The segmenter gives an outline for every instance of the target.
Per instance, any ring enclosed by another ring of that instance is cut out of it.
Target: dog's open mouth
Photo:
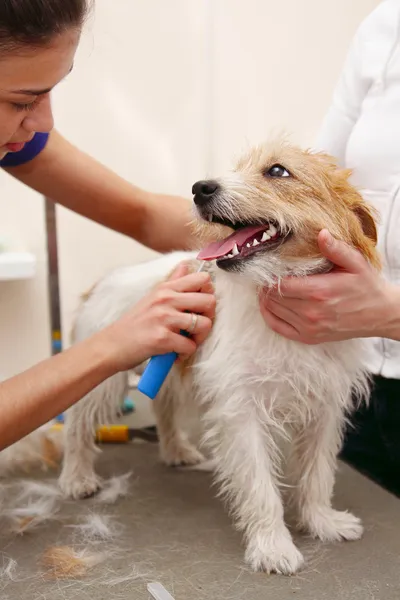
[[[248,258],[262,250],[266,250],[277,245],[282,242],[285,236],[281,235],[278,225],[272,221],[265,224],[249,225],[238,223],[233,223],[223,222],[219,219],[217,221],[236,230],[233,233],[222,241],[214,242],[202,249],[198,256],[199,259],[206,260],[217,260],[217,264],[221,266],[226,263],[243,260]]]

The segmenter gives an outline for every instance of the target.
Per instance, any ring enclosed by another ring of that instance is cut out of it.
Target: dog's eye
[[[283,166],[279,164],[275,164],[269,169],[264,173],[264,176],[277,177],[289,177],[290,173]]]

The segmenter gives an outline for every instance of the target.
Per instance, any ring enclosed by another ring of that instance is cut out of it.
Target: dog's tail
[[[4,477],[19,472],[27,473],[31,470],[39,468],[43,470],[56,469],[60,464],[63,456],[64,444],[63,427],[58,428],[54,427],[54,423],[50,422],[36,430],[22,439],[0,452],[0,477]]]

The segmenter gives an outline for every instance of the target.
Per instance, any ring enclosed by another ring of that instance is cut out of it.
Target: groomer
[[[129,236],[157,251],[191,248],[190,205],[184,198],[152,194],[133,186],[73,146],[54,130],[50,98],[51,91],[71,71],[82,28],[89,8],[86,0],[0,0],[0,166],[23,183],[68,208],[114,230]],[[173,351],[182,356],[192,354],[209,333],[215,309],[215,300],[209,276],[205,273],[187,274],[184,267],[179,267],[168,282],[158,287],[120,320],[82,343],[0,384],[0,449],[11,444],[65,410],[104,380],[119,371],[129,369],[153,355]],[[178,334],[181,329],[191,332],[190,339]],[[199,314],[195,320],[191,312]]]

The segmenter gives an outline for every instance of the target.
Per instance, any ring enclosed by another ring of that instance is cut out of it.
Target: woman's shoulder
[[[395,32],[397,34],[400,27],[400,0],[381,0],[377,6],[364,18],[359,27],[356,35],[367,41],[373,42],[376,41],[376,36],[383,36],[386,38]]]
[[[360,82],[362,81],[371,82],[385,74],[386,67],[397,47],[400,37],[400,0],[381,0],[374,10],[367,15],[358,27],[352,42],[348,60],[350,65],[350,69],[358,73]]]

